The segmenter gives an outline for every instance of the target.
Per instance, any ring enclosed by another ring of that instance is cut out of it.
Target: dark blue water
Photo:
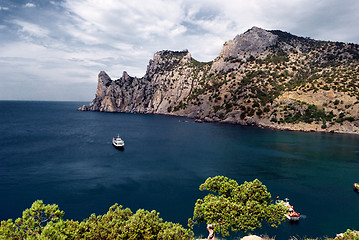
[[[166,116],[150,115],[89,112],[79,112],[74,109],[84,104],[75,102],[30,102],[0,101],[0,220],[19,217],[24,209],[29,208],[35,200],[40,199],[47,203],[56,203],[65,213],[64,218],[79,220],[89,217],[91,213],[104,214],[112,204],[118,203],[135,211],[140,208],[159,211],[162,218],[185,225],[192,214],[195,201],[206,194],[199,191],[197,187],[209,176],[224,175],[234,179],[240,183],[258,178],[265,184],[273,196],[289,197],[296,210],[305,215],[298,224],[283,223],[277,230],[266,227],[257,232],[281,239],[287,239],[291,236],[310,237],[333,236],[348,229],[359,229],[359,194],[353,191],[353,182],[359,181],[359,135],[336,135],[312,133],[285,132],[238,126],[218,124],[199,124],[187,119]],[[122,153],[111,146],[111,139],[119,133],[126,143],[126,148]],[[198,235],[206,232],[197,227],[194,232]]]

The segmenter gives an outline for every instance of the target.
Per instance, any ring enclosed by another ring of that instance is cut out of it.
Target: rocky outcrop
[[[269,52],[268,48],[276,44],[278,40],[278,36],[270,32],[263,29],[256,27],[254,27],[245,33],[238,35],[232,40],[227,41],[224,45],[219,56],[214,63],[211,70],[214,71],[219,71],[223,70],[225,71],[236,66],[236,62],[241,61],[246,61],[251,58],[263,58],[267,56]],[[230,61],[235,60],[237,61]]]
[[[181,101],[188,97],[192,89],[193,81],[190,70],[185,69],[192,59],[189,52],[186,50],[181,52],[165,51],[157,52],[149,63],[146,74],[143,78],[130,77],[125,71],[121,78],[114,81],[103,71],[98,74],[98,84],[95,98],[91,103],[88,109],[92,111],[121,112],[155,113],[164,114],[168,113],[168,107],[172,107],[173,103]],[[177,69],[182,67],[183,71]]]
[[[196,61],[187,50],[181,51],[162,51],[155,53],[153,59],[149,61],[145,75],[140,78],[130,76],[124,71],[120,79],[113,80],[103,71],[98,74],[98,84],[95,98],[88,107],[84,106],[78,109],[85,111],[125,112],[163,114],[191,117],[201,122],[220,122],[265,127],[286,130],[334,132],[359,133],[359,45],[320,41],[295,36],[278,30],[270,31],[255,27],[246,32],[225,43],[219,56],[211,62],[205,63]]]

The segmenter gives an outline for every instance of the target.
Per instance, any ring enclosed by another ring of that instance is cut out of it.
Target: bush
[[[272,122],[277,123],[279,121],[275,118],[277,117],[273,117],[269,120]]]
[[[261,116],[263,113],[264,112],[260,109],[259,108],[256,112],[257,117],[258,116]]]
[[[246,117],[246,113],[244,112],[243,111],[240,115],[240,119],[242,119],[242,120]]]

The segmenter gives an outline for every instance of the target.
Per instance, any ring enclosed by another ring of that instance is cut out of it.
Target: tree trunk
[[[207,224],[207,229],[209,233],[208,238],[208,240],[213,240],[215,236],[214,230],[213,229],[213,225],[211,224]]]

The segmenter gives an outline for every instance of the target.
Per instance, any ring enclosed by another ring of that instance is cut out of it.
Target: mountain
[[[103,71],[98,74],[98,85],[95,98],[89,106],[84,106],[78,110],[162,114],[184,116],[197,119],[199,121],[213,121],[288,130],[359,133],[359,45],[317,40],[295,36],[289,33],[277,30],[270,31],[255,27],[225,43],[219,56],[211,62],[200,62],[193,59],[188,51],[162,51],[155,53],[153,59],[149,61],[146,73],[142,78],[131,77],[125,71],[120,79],[113,80]]]

